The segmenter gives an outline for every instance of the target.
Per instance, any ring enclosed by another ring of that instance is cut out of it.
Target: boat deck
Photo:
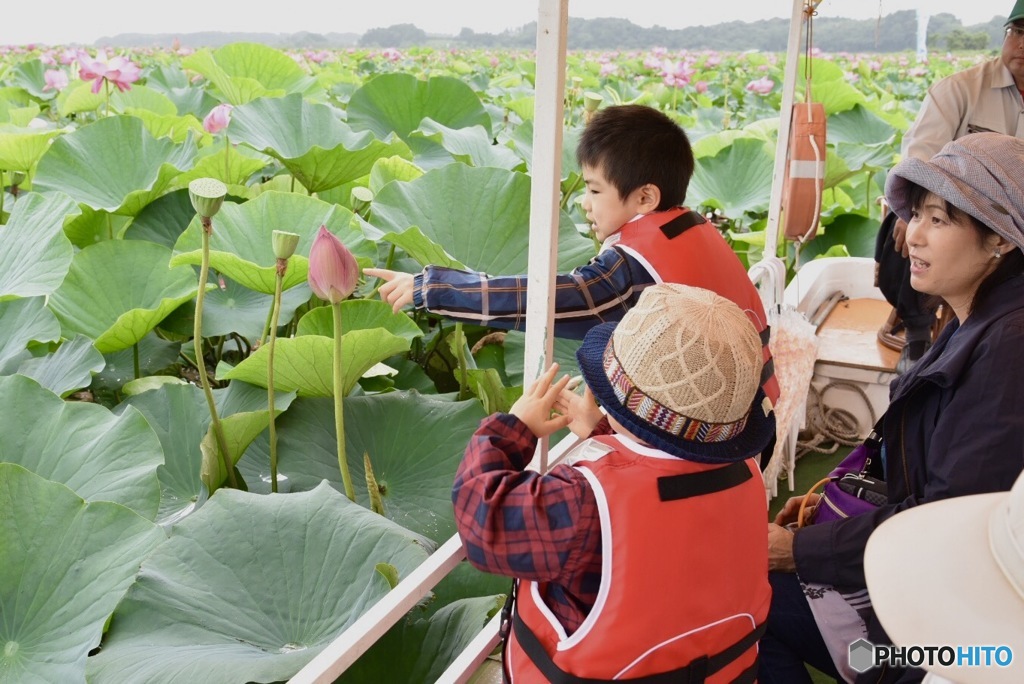
[[[891,308],[887,301],[869,298],[856,298],[842,301],[838,303],[818,330],[818,362],[834,364],[838,366],[872,371],[893,372],[900,353],[881,345],[877,338],[877,332],[889,316]]]

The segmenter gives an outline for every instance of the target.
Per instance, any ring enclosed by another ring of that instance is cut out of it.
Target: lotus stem
[[[140,365],[139,350],[139,346],[137,341],[133,346],[133,357],[134,377],[137,381],[141,376]]]
[[[276,266],[276,280],[274,297],[271,310],[272,314],[268,346],[268,399],[269,421],[271,484],[273,494],[278,492],[278,463],[276,421],[274,370],[275,346],[280,313],[284,274],[287,269],[288,259],[277,259]]]
[[[455,353],[458,364],[459,396],[459,400],[463,400],[467,398],[467,392],[468,382],[465,352],[465,336],[463,330],[462,322],[456,322],[454,337],[456,338]]]
[[[225,131],[225,173],[224,182],[226,183],[230,182],[230,157],[229,159],[231,145],[230,144],[229,137]]]
[[[341,302],[331,304],[333,312],[334,345],[333,366],[333,376],[335,412],[335,424],[337,440],[338,460],[345,493],[351,501],[355,501],[354,487],[351,478],[346,456],[346,439],[344,427],[343,398],[344,393],[342,363],[342,335]]]
[[[194,323],[193,340],[196,357],[197,367],[201,383],[211,416],[211,421],[218,447],[221,452],[228,482],[233,489],[238,487],[222,424],[221,424],[207,374],[203,354],[202,321],[203,305],[208,277],[210,256],[209,251],[210,236],[212,232],[212,221],[210,217],[202,216],[201,220],[202,226],[202,260],[199,279],[199,288],[197,293]]]

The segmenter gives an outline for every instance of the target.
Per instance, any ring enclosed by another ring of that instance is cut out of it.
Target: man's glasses
[[[1005,34],[1006,38],[1014,40],[1018,42],[1024,41],[1024,27],[1012,25],[1005,28]]]

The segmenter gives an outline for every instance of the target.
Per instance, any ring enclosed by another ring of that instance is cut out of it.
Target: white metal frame
[[[531,198],[526,327],[524,358],[524,383],[530,383],[542,373],[552,356],[554,314],[551,296],[556,274],[562,139],[563,135],[565,74],[569,0],[539,0],[537,31],[537,64]],[[457,534],[452,536],[414,571],[338,637],[290,680],[291,684],[326,684],[335,680],[442,579],[466,557]],[[784,264],[774,255],[779,235],[778,222],[796,76],[803,14],[807,6],[817,6],[821,0],[793,0],[793,6],[779,131],[764,255],[763,260],[750,268],[751,280],[762,285],[761,294],[767,310],[779,305],[785,276]],[[440,684],[464,684],[498,644],[500,615],[496,615],[438,679]],[[541,440],[532,466],[541,472],[565,453],[578,441],[569,436],[548,453],[547,440]]]

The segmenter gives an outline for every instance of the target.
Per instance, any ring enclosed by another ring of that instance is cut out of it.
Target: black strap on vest
[[[759,386],[763,386],[772,375],[774,375],[774,359],[770,359],[765,363],[763,364],[761,376],[759,382]]]
[[[706,223],[706,221],[699,213],[692,211],[688,211],[661,226],[660,229],[667,238],[671,240],[682,234],[688,229],[701,224]]]
[[[624,682],[631,684],[702,684],[706,678],[721,670],[741,656],[757,643],[766,630],[766,624],[762,624],[742,638],[716,655],[699,657],[684,667],[672,671],[623,680],[610,680],[578,677],[562,670],[552,661],[535,635],[525,624],[517,612],[513,619],[513,629],[516,637],[525,652],[550,684],[620,684]],[[733,684],[748,684],[754,680],[748,678],[751,673],[756,675],[756,657],[755,663],[733,680]]]
[[[725,490],[743,483],[753,477],[745,461],[737,461],[728,465],[712,470],[669,476],[657,477],[658,492],[660,501],[671,501],[700,496]]]
[[[765,326],[765,328],[759,332],[760,341],[762,346],[768,345],[770,341],[770,326]]]

